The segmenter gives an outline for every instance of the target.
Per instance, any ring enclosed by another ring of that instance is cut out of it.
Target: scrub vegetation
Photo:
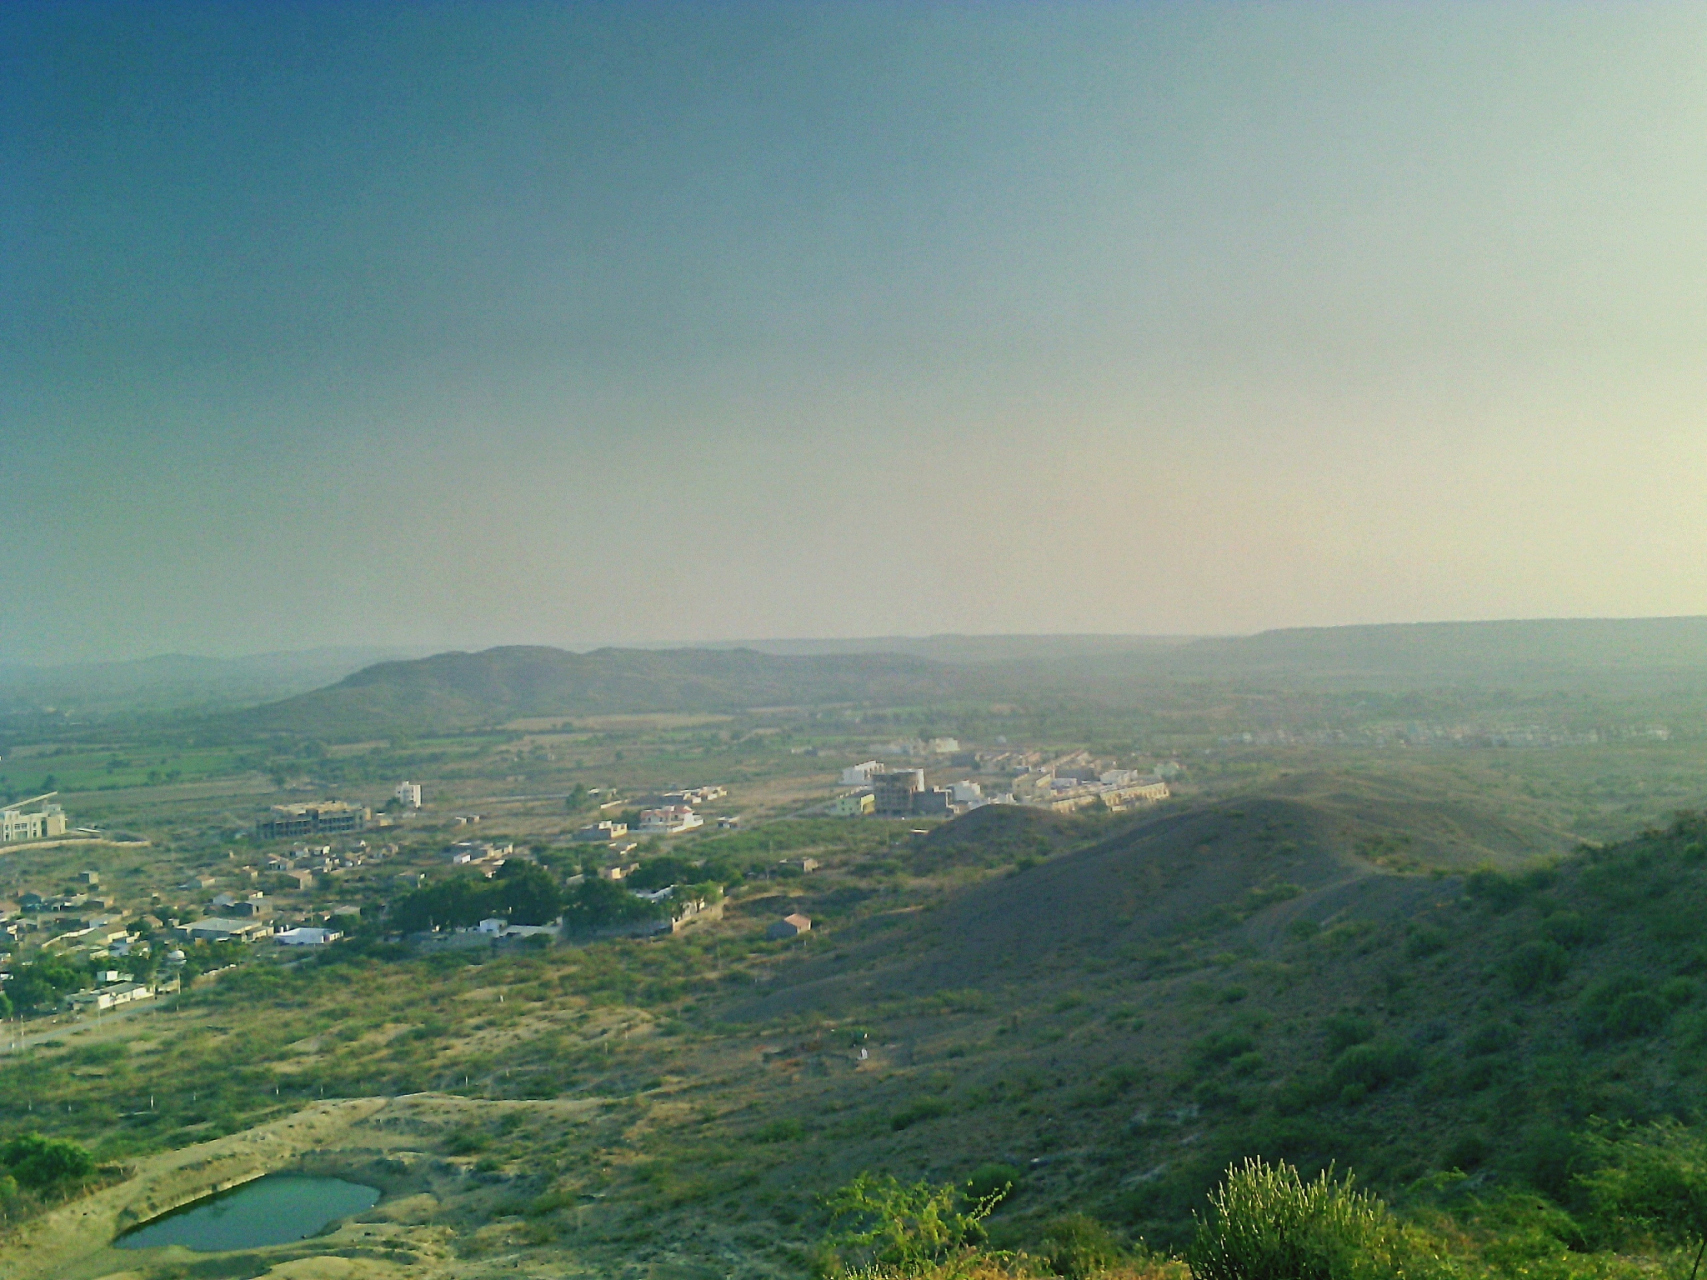
[[[76,818],[135,840],[17,850],[0,867],[6,890],[66,893],[91,866],[151,947],[124,965],[144,978],[162,964],[171,928],[217,890],[257,886],[295,909],[331,916],[347,936],[322,950],[182,943],[185,991],[124,1012],[69,1018],[58,1004],[114,960],[31,938],[9,958],[7,1044],[0,1062],[0,1189],[17,1230],[141,1183],[151,1168],[342,1099],[373,1099],[374,1113],[326,1143],[313,1165],[386,1188],[378,1210],[323,1241],[244,1262],[252,1276],[388,1232],[376,1274],[523,1274],[1323,1277],[1453,1275],[1522,1278],[1700,1275],[1707,1034],[1707,822],[1694,810],[1707,747],[1685,730],[1523,750],[1485,745],[1385,748],[1357,735],[1493,695],[1320,691],[1168,687],[1144,710],[1044,699],[563,716],[341,742],[274,732],[231,747],[248,771],[62,795]],[[818,812],[840,769],[890,739],[940,734],[1179,765],[1174,799],[1149,812],[1059,814],[1001,805],[940,819],[832,819]],[[366,837],[392,851],[298,887],[270,875],[247,825],[264,803],[336,793],[381,804],[400,775],[426,780],[430,807]],[[641,843],[626,882],[598,878],[610,856],[569,836],[596,816],[623,818],[668,787],[723,783],[739,827]],[[631,893],[670,887],[718,902],[722,915],[655,938],[456,945],[450,930],[490,918],[596,926],[668,909]],[[109,723],[7,747],[6,770],[35,773],[82,735],[130,753]],[[1246,726],[1312,715],[1347,742],[1243,742]],[[490,878],[444,857],[452,839],[512,842],[519,852]],[[184,1263],[142,1252],[108,1266],[161,1280]],[[766,930],[790,912],[811,917],[810,933],[779,941]],[[1651,707],[1630,703],[1602,723],[1645,724]],[[404,940],[435,926],[446,946]]]

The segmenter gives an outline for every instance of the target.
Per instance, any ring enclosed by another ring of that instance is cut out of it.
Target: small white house
[[[276,932],[273,936],[273,941],[280,946],[304,947],[328,945],[344,936],[339,931],[325,928],[307,927],[297,927]]]
[[[399,783],[394,792],[394,797],[409,809],[419,809],[422,804],[422,784],[406,781]]]

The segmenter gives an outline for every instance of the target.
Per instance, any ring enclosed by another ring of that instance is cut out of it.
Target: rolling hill
[[[451,652],[417,660],[381,663],[351,674],[334,685],[246,712],[239,722],[252,730],[292,732],[320,737],[361,736],[403,729],[463,727],[497,723],[516,717],[637,712],[711,712],[780,705],[913,701],[941,697],[953,691],[952,669],[921,659],[895,655],[779,656],[743,650],[602,650],[581,654],[551,648],[513,646],[473,653]]]
[[[1130,818],[1098,823],[1019,807],[987,805],[917,840],[911,867],[924,875],[963,860],[1012,861],[1017,870],[951,897],[898,939],[888,926],[817,969],[805,965],[772,991],[762,1006],[834,1007],[884,989],[924,993],[951,988],[1056,982],[1096,957],[1134,967],[1139,974],[1174,971],[1201,958],[1202,946],[1269,944],[1295,920],[1328,923],[1343,913],[1399,919],[1439,897],[1440,875],[1488,866],[1518,868],[1571,848],[1569,835],[1439,793],[1420,793],[1364,778],[1322,774],[1289,778],[1244,798],[1178,805]]]
[[[1706,953],[1687,924],[1707,903],[1707,826],[1693,816],[1608,849],[1534,857],[1552,838],[1545,831],[1504,828],[1479,812],[1411,829],[1409,870],[1393,870],[1368,852],[1400,816],[1362,800],[1360,818],[1327,778],[1289,795],[1263,794],[1112,823],[1091,840],[902,914],[877,915],[843,928],[732,1010],[737,1019],[764,1026],[872,1027],[879,1081],[864,1092],[884,1121],[836,1120],[834,1131],[861,1135],[854,1152],[836,1151],[837,1166],[959,1174],[994,1156],[1025,1172],[1024,1193],[1005,1211],[1018,1240],[1046,1214],[1077,1206],[1164,1244],[1181,1240],[1191,1209],[1231,1159],[1257,1153],[1316,1169],[1336,1160],[1394,1196],[1429,1171],[1461,1169],[1475,1186],[1514,1185],[1568,1198],[1574,1134],[1594,1115],[1613,1120],[1696,1115],[1707,1099],[1692,1047],[1707,1042]],[[1061,840],[1059,819],[982,810],[919,841],[914,857],[954,862],[984,844],[1005,858]],[[1463,832],[1480,832],[1512,870],[1462,873],[1472,855]],[[802,1084],[779,1105],[846,1108]]]

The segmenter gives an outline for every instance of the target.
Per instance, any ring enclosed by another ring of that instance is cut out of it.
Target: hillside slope
[[[731,1009],[738,1020],[772,1026],[870,1027],[876,1073],[861,1102],[881,1120],[837,1119],[834,1167],[959,1174],[996,1155],[1027,1169],[1025,1193],[1007,1210],[1016,1230],[1039,1215],[1082,1207],[1160,1242],[1180,1240],[1191,1208],[1230,1160],[1250,1154],[1354,1168],[1389,1195],[1431,1170],[1467,1170],[1483,1185],[1506,1182],[1568,1196],[1576,1132],[1591,1118],[1696,1117],[1707,1096],[1697,1057],[1707,1039],[1706,952],[1691,924],[1707,906],[1707,825],[1695,817],[1619,846],[1468,875],[1390,871],[1357,851],[1361,832],[1340,814],[1295,798],[1270,796],[1161,814],[927,907],[850,926]],[[847,1110],[847,1088],[773,1094],[812,1130],[812,1107]],[[827,1147],[791,1171],[821,1181]]]
[[[602,649],[585,655],[544,647],[511,646],[474,653],[450,652],[414,661],[388,662],[365,668],[331,686],[247,712],[242,722],[250,728],[322,736],[357,736],[425,726],[445,728],[496,723],[516,717],[634,712],[706,712],[774,705],[907,700],[945,696],[952,688],[951,669],[920,659],[887,655],[785,657],[746,651]]]
[[[1176,806],[1098,825],[1020,807],[988,806],[946,825],[919,841],[911,857],[915,871],[926,872],[996,849],[1010,860],[1047,860],[951,897],[895,935],[892,918],[869,923],[873,938],[851,932],[838,959],[798,968],[767,997],[767,1011],[778,1001],[830,1007],[878,989],[922,993],[946,988],[1057,981],[1080,971],[1087,962],[1128,964],[1145,976],[1190,965],[1205,939],[1223,948],[1225,927],[1237,924],[1240,941],[1269,940],[1296,919],[1326,922],[1351,909],[1370,917],[1399,917],[1438,896],[1438,873],[1487,865],[1521,866],[1544,854],[1561,854],[1571,847],[1569,836],[1440,795],[1404,791],[1368,779],[1324,774],[1285,779],[1260,795]],[[1075,843],[1081,846],[1053,859],[1047,855]]]

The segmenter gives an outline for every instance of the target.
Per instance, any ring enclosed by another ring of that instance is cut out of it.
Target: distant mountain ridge
[[[1166,660],[1183,667],[1227,665],[1254,671],[1309,670],[1324,677],[1381,674],[1446,677],[1467,674],[1476,678],[1538,676],[1575,672],[1707,673],[1707,616],[1623,619],[1555,619],[1395,624],[1273,630],[1246,637],[1201,640],[1169,653]]]
[[[247,712],[243,718],[252,728],[307,733],[364,733],[414,726],[452,727],[494,723],[518,717],[636,712],[719,712],[771,705],[888,702],[940,697],[954,691],[953,669],[921,659],[898,655],[777,656],[746,650],[658,650],[604,649],[582,654],[542,646],[507,646],[474,653],[452,652],[417,660],[380,663],[349,675],[334,685]]]
[[[210,711],[271,701],[319,688],[352,672],[385,660],[416,656],[421,652],[397,647],[349,646],[222,658],[167,653],[136,660],[46,665],[0,664],[0,714],[27,714],[49,707],[95,715],[186,710]]]
[[[344,735],[494,723],[523,716],[718,711],[777,704],[892,704],[957,697],[1009,700],[1039,694],[1132,706],[1160,687],[1184,681],[1285,689],[1358,690],[1453,688],[1598,691],[1665,697],[1707,694],[1707,616],[1639,619],[1568,619],[1366,625],[1272,630],[1244,637],[1077,635],[940,636],[753,642],[751,647],[605,648],[583,653],[543,646],[510,646],[416,657],[380,650],[335,649],[234,659],[164,656],[133,662],[56,667],[0,667],[0,714],[28,714],[51,705],[91,713],[215,712],[233,728]]]

